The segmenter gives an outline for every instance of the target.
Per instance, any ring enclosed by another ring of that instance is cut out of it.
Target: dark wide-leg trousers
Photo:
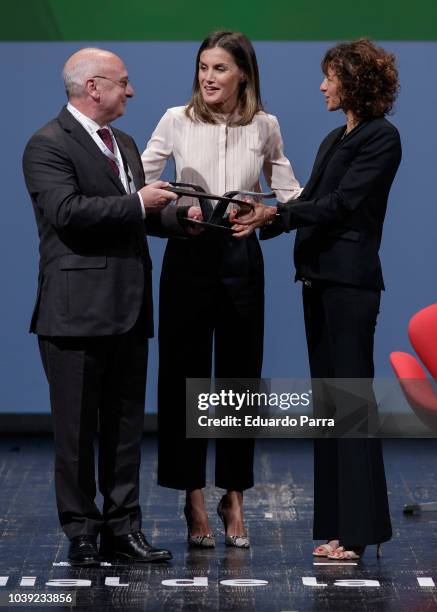
[[[123,335],[106,337],[51,337],[39,336],[39,346],[43,364],[49,384],[54,427],[56,500],[61,527],[69,538],[79,535],[97,535],[103,527],[118,536],[141,529],[141,511],[139,501],[139,482],[140,450],[143,428],[148,341],[137,324],[133,329]],[[99,488],[104,500],[102,513],[95,503],[96,487],[95,476],[94,443],[99,424],[98,470]]]
[[[339,539],[342,545],[350,546],[380,543],[390,539],[392,534],[387,495],[381,440],[362,438],[329,440],[317,439],[314,443],[315,450],[314,465],[314,539]],[[380,300],[380,291],[326,283],[313,283],[312,287],[303,286],[303,301],[311,378],[361,378],[372,379],[374,375],[373,353],[374,345],[374,335]]]
[[[263,347],[264,291],[262,256],[257,241],[222,239],[207,236],[198,240],[170,240],[165,254],[160,289],[158,419],[159,428],[158,485],[184,490],[203,488],[206,482],[207,439],[185,439],[185,398],[187,378],[210,378],[213,370],[216,378],[257,378],[261,377]],[[216,439],[215,485],[225,489],[242,491],[253,486],[253,467],[254,441],[250,439]]]

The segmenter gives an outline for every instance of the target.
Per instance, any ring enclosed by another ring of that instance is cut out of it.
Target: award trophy
[[[185,218],[184,221],[191,226],[199,226],[209,230],[231,232],[231,226],[229,208],[232,204],[232,209],[237,211],[237,216],[250,213],[254,208],[252,202],[242,199],[246,197],[256,199],[262,199],[275,198],[275,192],[269,192],[265,193],[240,190],[233,191],[229,191],[222,195],[216,195],[206,192],[201,186],[189,183],[175,182],[170,182],[170,186],[167,189],[177,194],[179,197],[186,196],[198,199],[202,213],[203,221]],[[211,200],[218,200],[217,204],[213,205]]]

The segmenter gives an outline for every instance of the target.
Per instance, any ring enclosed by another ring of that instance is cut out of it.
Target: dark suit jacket
[[[33,204],[40,240],[40,262],[37,299],[29,331],[48,336],[98,336],[120,334],[133,327],[143,307],[145,315],[145,335],[152,335],[151,266],[138,194],[126,194],[119,179],[91,137],[64,107],[58,117],[47,124],[32,136],[25,149],[23,163],[25,179]],[[121,152],[132,173],[134,182],[138,189],[145,185],[140,157],[134,141],[126,133],[113,129]]]
[[[374,118],[359,125],[342,139],[346,126],[342,126],[332,131],[321,143],[309,181],[298,200],[278,205],[279,220],[263,231],[261,237],[268,238],[283,231],[299,228],[296,237],[294,253],[297,278],[329,281],[377,289],[384,289],[381,266],[378,254],[389,192],[401,159],[401,147],[399,134],[396,128],[384,118]]]

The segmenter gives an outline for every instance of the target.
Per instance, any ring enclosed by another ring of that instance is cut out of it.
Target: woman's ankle
[[[196,489],[192,490],[186,490],[186,506],[192,510],[199,512],[206,512],[205,503],[204,497],[202,489]]]
[[[242,508],[243,504],[243,492],[235,490],[228,490],[226,494],[225,494],[222,499],[223,508],[236,509]]]

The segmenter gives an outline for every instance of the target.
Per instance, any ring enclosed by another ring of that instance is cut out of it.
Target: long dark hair
[[[264,110],[261,100],[258,65],[254,49],[248,38],[243,33],[227,30],[223,30],[210,33],[202,43],[197,54],[192,92],[192,96],[185,110],[186,115],[193,120],[209,123],[217,123],[217,119],[211,109],[203,100],[198,79],[200,56],[204,50],[219,47],[223,49],[231,55],[245,77],[241,84],[238,96],[239,114],[233,125],[246,125],[252,122],[254,115],[258,112]]]

